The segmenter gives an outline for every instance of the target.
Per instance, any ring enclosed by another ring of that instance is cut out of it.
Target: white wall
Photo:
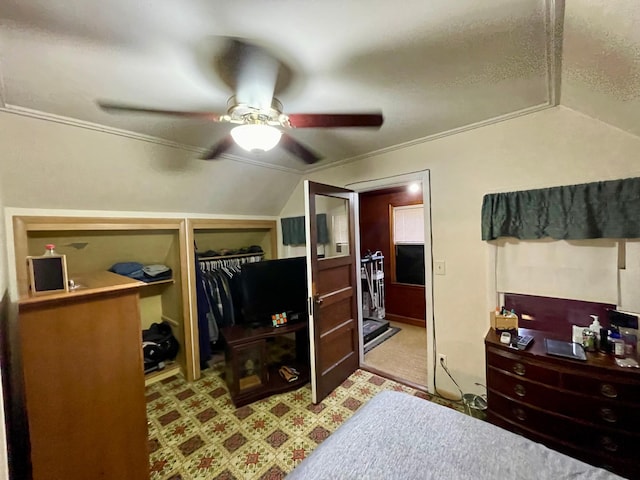
[[[485,368],[483,339],[489,327],[488,312],[495,298],[492,276],[492,247],[481,240],[481,207],[483,194],[639,176],[640,168],[636,152],[640,150],[640,138],[564,107],[557,107],[526,116],[431,141],[318,172],[309,176],[310,180],[342,186],[361,181],[428,169],[431,173],[431,195],[434,261],[446,261],[446,276],[434,276],[434,309],[438,351],[447,355],[448,367],[466,392],[477,390],[473,382],[484,382]],[[303,210],[302,185],[298,186],[281,212],[281,216],[299,215]],[[457,391],[439,370],[437,386],[448,391]]]
[[[0,183],[3,187],[4,205],[8,207],[66,209],[115,210],[165,212],[190,212],[247,215],[277,215],[300,178],[299,174],[227,159],[208,161],[198,160],[198,153],[95,130],[0,111]]]

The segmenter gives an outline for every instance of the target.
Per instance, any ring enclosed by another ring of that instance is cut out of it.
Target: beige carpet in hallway
[[[402,323],[391,322],[391,326],[401,328],[399,332],[364,355],[365,365],[375,368],[380,371],[404,380],[423,386],[427,386],[427,346],[426,329]]]

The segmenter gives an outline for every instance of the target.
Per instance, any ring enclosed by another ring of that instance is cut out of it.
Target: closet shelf
[[[180,374],[180,368],[179,364],[175,363],[171,363],[166,365],[164,369],[156,371],[150,373],[145,375],[145,386],[148,386],[152,384],[170,377]]]
[[[125,275],[117,274],[112,274],[117,276],[122,279],[126,279],[130,283],[137,283],[137,285],[141,287],[157,285],[166,284],[170,284],[175,283],[175,279],[171,278],[161,280],[153,281],[146,282],[141,280],[132,278]]]
[[[171,279],[158,280],[160,281],[142,282],[144,286],[149,286],[163,284],[171,284],[175,282],[173,278],[169,278]]]
[[[226,259],[243,258],[255,256],[264,256],[264,252],[258,252],[254,253],[240,254],[226,255],[206,257],[198,257],[198,261],[221,260]]]

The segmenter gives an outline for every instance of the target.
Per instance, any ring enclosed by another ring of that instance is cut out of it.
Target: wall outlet
[[[438,364],[441,366],[447,366],[447,356],[444,354],[439,353],[437,356],[438,358]]]

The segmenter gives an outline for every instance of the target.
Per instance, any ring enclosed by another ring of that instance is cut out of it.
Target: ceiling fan
[[[217,74],[236,93],[227,101],[227,111],[223,113],[200,111],[181,111],[146,108],[99,100],[98,104],[104,111],[117,112],[150,113],[205,120],[236,125],[229,134],[210,148],[201,158],[208,160],[215,159],[228,150],[235,144],[250,152],[265,152],[279,145],[290,153],[310,164],[320,160],[320,156],[287,133],[288,129],[307,128],[382,127],[383,117],[381,112],[359,113],[285,113],[282,104],[274,95],[275,91],[287,86],[292,76],[292,69],[264,48],[237,38],[227,38],[222,53],[215,58],[214,64]]]

